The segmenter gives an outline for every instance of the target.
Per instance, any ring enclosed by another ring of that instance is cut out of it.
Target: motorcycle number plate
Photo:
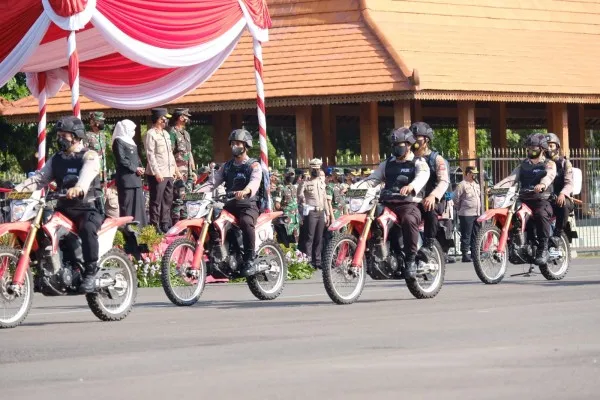
[[[193,201],[200,201],[205,199],[206,195],[207,194],[202,192],[200,193],[186,193],[184,197],[184,201],[188,202]]]
[[[345,196],[348,197],[352,197],[361,198],[366,196],[367,194],[367,189],[351,189],[347,191]]]
[[[7,194],[7,199],[12,200],[23,200],[31,198],[33,192],[18,192],[14,191]]]

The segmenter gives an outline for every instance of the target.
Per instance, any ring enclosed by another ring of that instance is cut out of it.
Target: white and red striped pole
[[[75,31],[71,31],[68,37],[68,67],[69,83],[71,90],[71,95],[73,115],[81,119],[79,95],[79,60],[76,45],[76,38]]]
[[[257,109],[258,121],[259,135],[260,153],[261,165],[263,172],[269,174],[268,165],[267,127],[266,122],[265,99],[263,75],[262,43],[254,37],[253,42],[255,77],[257,92]],[[267,212],[270,212],[271,208],[271,203],[270,188],[265,186],[265,190],[269,206]],[[262,183],[266,185],[267,181]]]
[[[37,170],[39,170],[45,165],[46,145],[46,127],[47,121],[46,114],[47,98],[46,81],[47,79],[45,71],[38,73],[38,103],[39,107],[38,130],[38,148],[37,153],[38,157]]]

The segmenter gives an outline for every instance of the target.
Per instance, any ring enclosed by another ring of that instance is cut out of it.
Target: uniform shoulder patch
[[[97,152],[92,150],[89,150],[84,154],[83,159],[86,160],[94,160],[98,159],[98,154]]]

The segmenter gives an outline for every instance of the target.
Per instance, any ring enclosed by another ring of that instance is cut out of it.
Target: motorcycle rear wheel
[[[131,311],[136,300],[138,283],[136,270],[129,257],[126,253],[119,249],[113,248],[101,257],[98,264],[101,269],[110,267],[108,262],[113,261],[119,264],[118,268],[119,272],[115,274],[115,280],[113,285],[106,289],[101,289],[99,292],[86,294],[86,300],[93,314],[102,321],[119,321],[125,318]],[[110,298],[116,294],[117,298]],[[105,274],[107,279],[110,274]],[[116,304],[111,305],[112,301]]]
[[[287,263],[283,252],[279,244],[273,240],[265,240],[260,245],[257,252],[257,256],[254,262],[259,267],[263,264],[267,264],[270,269],[249,277],[246,279],[248,287],[254,296],[260,300],[273,300],[280,296],[283,290],[287,277]],[[270,282],[274,282],[272,286],[268,285]]]
[[[19,251],[15,249],[2,246],[0,249],[0,268],[5,267],[4,273],[0,277],[0,329],[17,327],[25,320],[31,308],[33,299],[33,275],[30,269],[27,270],[21,296],[16,296],[7,292],[8,285],[10,285],[19,259]],[[7,315],[5,307],[22,298],[22,304],[16,306],[16,311]]]
[[[444,282],[446,265],[445,262],[445,256],[442,248],[439,242],[435,240],[433,248],[433,252],[435,253],[436,263],[438,267],[438,271],[434,276],[430,276],[429,279],[433,278],[433,282],[429,286],[425,286],[424,282],[428,280],[424,277],[431,274],[423,274],[419,275],[417,269],[417,275],[416,279],[409,278],[405,278],[405,281],[409,290],[414,297],[418,299],[427,299],[436,297],[442,288]]]
[[[569,240],[565,233],[562,233],[559,241],[559,245],[560,249],[555,249],[563,252],[563,257],[556,263],[552,262],[548,262],[548,264],[540,266],[540,270],[543,276],[548,280],[562,280],[566,276],[569,269],[570,264],[571,260],[571,251],[570,247]]]
[[[352,261],[357,245],[357,241],[356,237],[350,234],[335,234],[328,243],[323,260],[322,269],[323,280],[326,292],[333,302],[340,305],[351,304],[357,301],[360,297],[363,291],[366,281],[366,267],[364,257],[363,260],[363,266],[359,268],[352,267]],[[341,292],[340,284],[334,282],[336,276],[341,275],[343,282],[348,284],[348,295]],[[347,245],[348,252],[340,263],[338,263],[339,252],[343,250],[343,244]]]
[[[498,253],[493,249],[488,252],[490,253],[482,253],[482,249],[487,240],[492,240],[495,238],[499,242],[501,234],[501,230],[494,225],[486,224],[480,230],[475,241],[475,251],[472,255],[475,272],[481,281],[486,284],[499,284],[503,279],[506,272],[508,260],[506,249],[502,254]],[[499,263],[500,268],[496,274],[490,274],[484,266],[486,262]],[[487,244],[493,248],[493,245]]]
[[[178,306],[190,306],[195,304],[201,297],[205,286],[207,272],[204,260],[201,261],[200,269],[196,271],[191,269],[191,265],[196,245],[193,241],[185,238],[180,238],[173,241],[165,251],[161,264],[161,278],[163,289],[166,295],[172,303]],[[186,250],[190,251],[185,259],[181,259],[181,252]],[[188,295],[180,294],[181,288],[190,289]],[[172,258],[174,257],[180,256],[175,262]]]

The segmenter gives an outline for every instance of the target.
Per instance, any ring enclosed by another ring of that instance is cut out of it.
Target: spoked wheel
[[[552,240],[549,249],[549,260],[547,264],[540,266],[540,270],[543,276],[548,280],[562,280],[566,275],[570,265],[571,257],[571,253],[569,241],[565,233],[564,233],[558,238],[558,246],[552,245]]]
[[[206,267],[203,259],[199,269],[192,269],[192,263],[196,246],[193,241],[183,238],[179,238],[172,242],[166,250],[161,263],[161,275],[162,285],[166,295],[173,304],[180,306],[190,306],[196,303],[202,295],[205,286],[206,274]]]
[[[252,294],[260,300],[272,300],[277,298],[282,293],[285,282],[287,278],[287,264],[283,252],[278,243],[273,240],[265,240],[259,247],[255,261],[256,265],[262,272],[247,278],[247,283]]]
[[[476,238],[475,245],[475,252],[472,256],[476,274],[483,283],[490,284],[496,284],[502,281],[505,275],[508,261],[506,250],[502,253],[498,252],[498,248],[500,240],[501,232],[498,227],[491,225],[486,225],[481,228]]]
[[[97,275],[99,283],[97,292],[87,294],[86,298],[88,305],[95,316],[104,321],[118,321],[124,319],[130,312],[136,300],[137,292],[137,276],[135,268],[132,263],[127,254],[121,250],[115,248],[106,253],[99,261],[100,273]]]
[[[19,258],[19,252],[15,249],[4,247],[0,247],[0,328],[12,328],[21,324],[25,319],[31,307],[33,298],[33,277],[30,269],[26,270],[25,281],[18,294],[13,292],[10,288]]]
[[[422,260],[418,262],[416,279],[409,278],[405,278],[406,283],[409,290],[413,296],[419,299],[426,299],[435,297],[440,291],[444,283],[445,271],[445,258],[443,250],[436,239],[433,248],[433,258],[428,260]]]
[[[323,279],[326,291],[332,301],[338,304],[351,304],[357,301],[362,293],[366,282],[366,267],[363,260],[363,267],[359,268],[351,266],[357,246],[357,240],[355,236],[348,234],[338,234],[333,236],[329,242],[326,249],[322,267]]]

